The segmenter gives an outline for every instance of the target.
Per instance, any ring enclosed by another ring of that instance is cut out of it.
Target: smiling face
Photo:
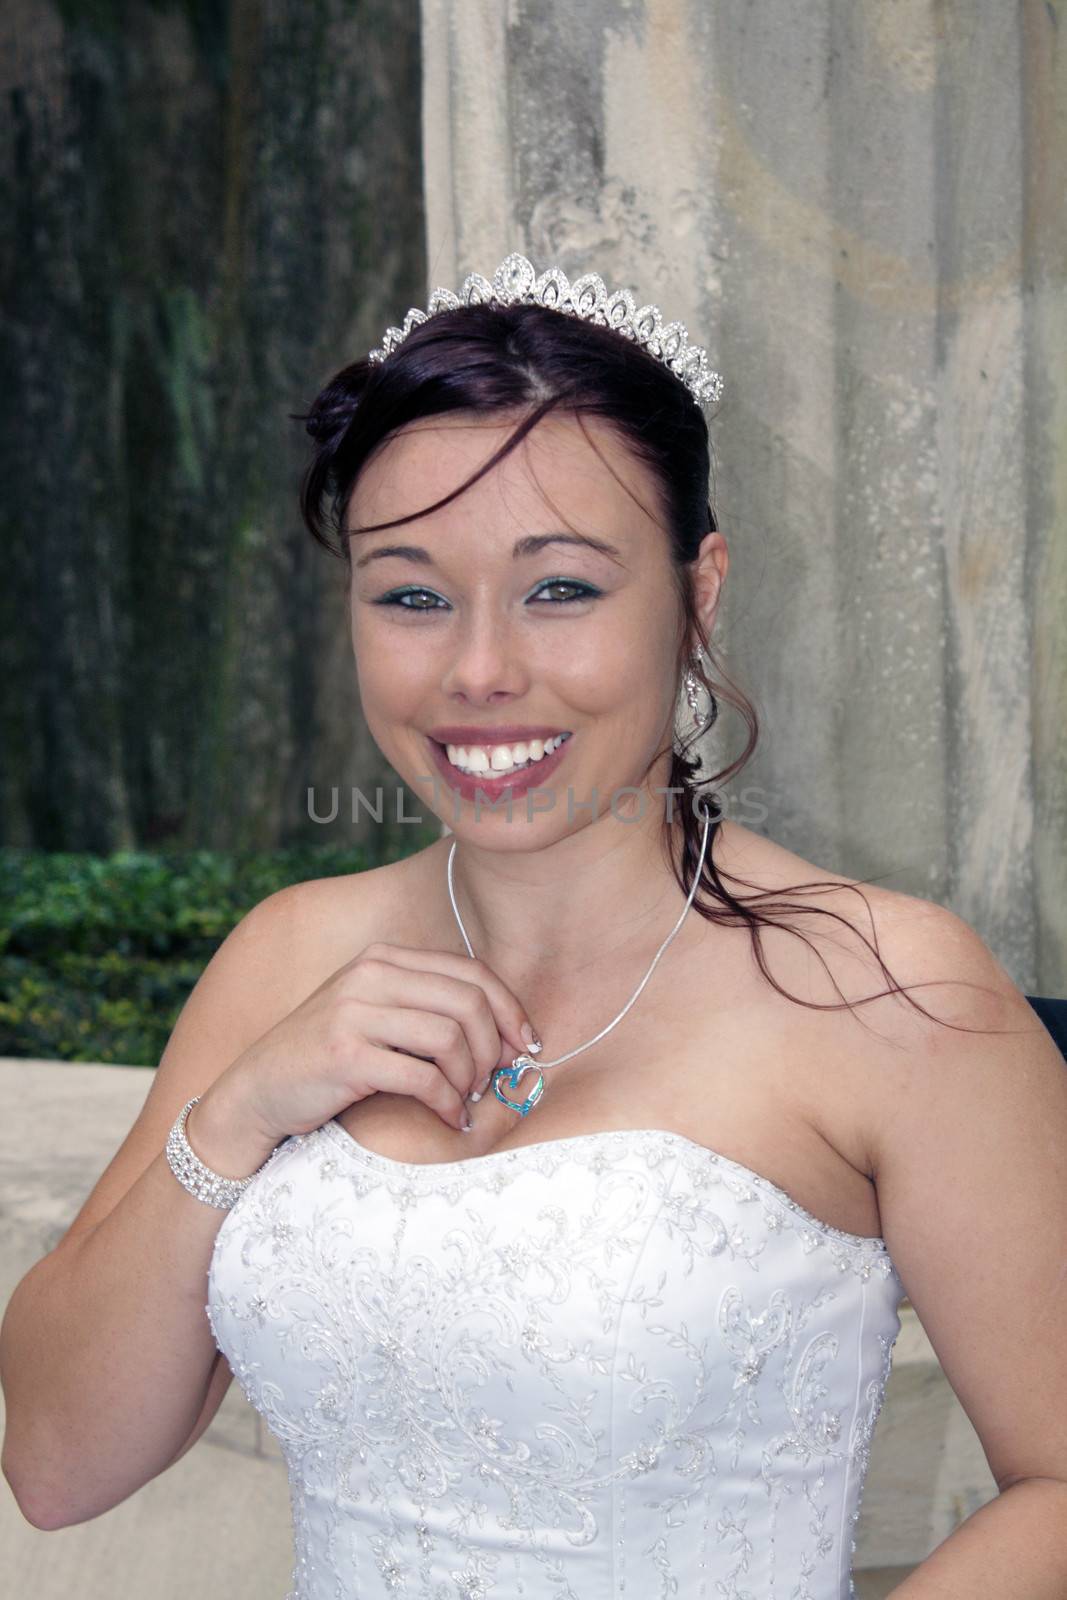
[[[518,447],[450,504],[402,526],[352,536],[351,627],[362,705],[368,728],[385,757],[418,795],[458,833],[475,819],[473,785],[494,796],[506,779],[477,775],[465,784],[441,745],[466,746],[467,765],[480,765],[470,746],[514,745],[564,730],[572,736],[523,780],[540,791],[527,808],[517,774],[512,778],[513,820],[545,839],[575,831],[590,821],[593,788],[599,815],[625,786],[667,784],[670,750],[646,773],[651,756],[670,742],[678,685],[677,660],[682,620],[652,478],[608,425],[587,417],[583,422],[610,466],[596,452],[573,417],[551,416],[539,423]],[[483,464],[510,434],[518,418],[487,421],[453,414],[394,434],[364,468],[349,500],[344,527],[354,529],[409,514],[447,495]],[[479,829],[509,827],[505,805],[493,811],[484,802],[478,815]],[[650,792],[644,806],[659,820],[665,813],[664,796]],[[628,815],[635,797],[620,794],[615,811]]]

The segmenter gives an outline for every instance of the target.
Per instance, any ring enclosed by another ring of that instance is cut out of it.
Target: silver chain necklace
[[[661,945],[639,986],[617,1017],[590,1040],[555,1060],[538,1063],[525,1053],[516,1056],[510,1066],[495,1069],[491,1081],[496,1098],[525,1118],[540,1099],[544,1089],[543,1069],[561,1064],[600,1040],[622,1019],[639,996],[664,952],[679,931],[692,903],[701,876],[706,851],[711,814],[705,798],[701,807],[705,818],[700,857],[685,905],[673,929]],[[453,887],[453,861],[458,841],[454,840],[447,859],[447,878],[450,901],[469,956],[476,959],[458,910]],[[517,1102],[509,1099],[502,1091],[501,1082],[505,1079],[511,1088],[517,1089],[521,1079],[528,1070],[537,1073],[536,1085],[525,1100]]]

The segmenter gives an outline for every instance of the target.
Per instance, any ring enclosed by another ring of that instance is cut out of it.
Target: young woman
[[[930,1559],[931,1593],[980,1594],[989,1558],[1067,1510],[1063,1298],[1066,1084],[1058,1052],[1003,969],[968,925],[939,906],[825,871],[728,817],[690,750],[725,698],[749,725],[746,749],[717,779],[738,773],[756,742],[755,714],[738,688],[707,669],[729,558],[709,504],[708,405],[720,388],[703,355],[654,309],[509,256],[493,277],[438,296],[327,385],[305,420],[316,447],[301,494],[309,530],[344,560],[362,711],[384,756],[451,833],[420,853],[349,880],[321,879],[269,897],[229,936],[184,1008],[139,1121],[60,1246],[19,1286],[4,1333],[8,1476],[39,1527],[95,1517],[179,1458],[205,1430],[233,1373],[282,1443],[292,1483],[296,1600],[392,1596],[601,1600],[622,1596],[835,1600],[850,1594],[855,1521],[905,1292],[980,1436],[1002,1494]],[[1037,1597],[1005,1569],[997,1596]]]

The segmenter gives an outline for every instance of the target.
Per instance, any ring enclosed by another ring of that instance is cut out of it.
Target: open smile
[[[517,794],[542,783],[546,777],[556,770],[573,738],[572,734],[556,736],[555,746],[539,758],[529,759],[503,770],[468,771],[449,760],[446,746],[427,734],[435,766],[453,788],[465,798],[473,800],[479,792],[492,798],[510,788]],[[552,747],[553,740],[544,741]]]

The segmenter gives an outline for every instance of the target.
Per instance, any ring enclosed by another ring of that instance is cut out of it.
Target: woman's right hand
[[[312,1132],[352,1104],[380,1091],[419,1098],[451,1127],[462,1128],[467,1118],[466,1100],[472,1091],[484,1091],[494,1070],[528,1049],[520,1030],[527,1018],[523,1006],[498,977],[479,960],[445,951],[417,949],[375,942],[342,967],[234,1061],[204,1095],[225,1095],[273,1146],[289,1136]]]

